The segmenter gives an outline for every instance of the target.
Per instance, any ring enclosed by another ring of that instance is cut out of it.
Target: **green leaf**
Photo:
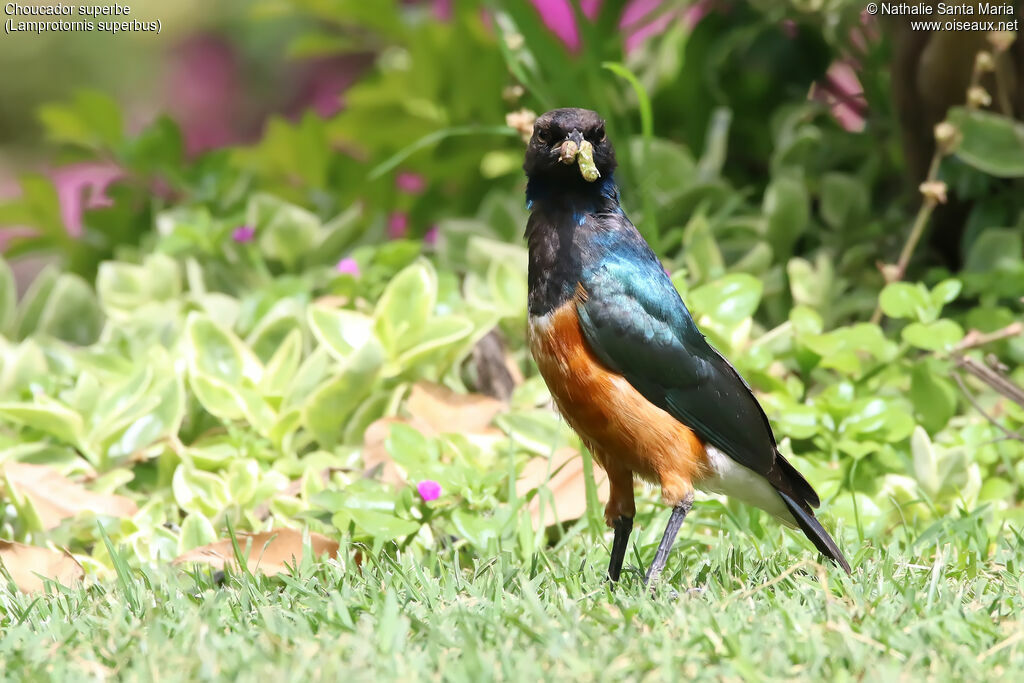
[[[255,194],[249,200],[246,217],[247,224],[255,228],[261,249],[267,257],[280,261],[289,269],[294,268],[319,239],[321,223],[315,214],[271,195],[263,194]]]
[[[931,351],[950,351],[955,344],[963,339],[964,331],[956,322],[946,319],[942,319],[929,323],[912,323],[903,329],[902,334],[903,340],[918,348]]]
[[[190,550],[215,542],[217,538],[216,531],[211,522],[202,514],[194,512],[186,515],[181,524],[179,536],[178,551],[179,556]]]
[[[500,260],[494,260],[488,269],[487,279],[492,301],[504,316],[517,318],[524,315],[527,308],[527,292],[526,271],[513,264]]]
[[[486,551],[491,541],[496,541],[499,536],[501,520],[495,516],[482,516],[463,509],[458,508],[453,511],[451,519],[457,533],[468,541],[481,551]]]
[[[930,294],[933,304],[941,309],[942,306],[956,299],[963,287],[961,280],[950,278],[939,283],[932,289]]]
[[[766,219],[766,237],[773,250],[775,258],[783,258],[792,253],[793,246],[806,227],[810,217],[810,198],[803,182],[793,178],[784,176],[775,180],[766,188],[762,205],[762,211]]]
[[[532,410],[512,413],[499,414],[495,419],[496,425],[508,434],[510,438],[522,447],[538,455],[548,456],[561,445],[565,445],[566,435],[563,425],[555,414],[545,410]]]
[[[259,322],[249,335],[245,338],[245,343],[262,362],[268,363],[290,336],[294,333],[298,333],[300,349],[304,338],[303,332],[304,326],[304,306],[299,305],[295,299],[289,298],[279,301]]]
[[[0,372],[0,396],[14,396],[27,389],[34,382],[40,382],[50,375],[50,368],[42,348],[33,340],[29,339],[5,349],[2,358],[2,372]]]
[[[1024,177],[1024,124],[1002,115],[986,111],[970,110],[963,107],[953,107],[948,112],[947,119],[961,132],[962,138],[955,152],[956,156],[968,164],[984,172],[998,177],[1011,178]]]
[[[437,298],[437,276],[432,266],[427,261],[419,260],[398,273],[387,286],[377,304],[375,312],[376,330],[385,347],[393,351],[399,351],[411,345],[406,340],[416,337],[429,318],[436,304]]]
[[[879,300],[883,313],[892,318],[912,318],[920,321],[927,322],[935,319],[941,307],[936,307],[926,287],[920,283],[914,284],[899,282],[894,282],[886,285],[882,291]]]
[[[295,376],[301,362],[302,350],[302,333],[298,330],[293,330],[280,345],[265,367],[258,387],[263,396],[284,396]]]
[[[24,294],[19,310],[16,332],[17,338],[22,339],[35,332],[40,318],[59,276],[57,268],[51,265],[45,268],[38,274]]]
[[[938,493],[941,483],[938,472],[937,459],[931,440],[923,427],[918,426],[914,430],[911,441],[911,448],[914,472],[917,481],[926,492],[931,495]]]
[[[401,354],[396,361],[399,371],[424,363],[428,357],[446,351],[454,351],[458,350],[460,342],[468,338],[474,330],[474,326],[471,321],[461,316],[452,315],[431,320],[419,329],[414,341]]]
[[[821,203],[820,208],[823,220],[830,226],[837,229],[848,227],[858,227],[858,222],[863,220],[868,213],[869,199],[866,187],[862,181],[850,175],[838,173],[826,173],[822,180],[820,192]]]
[[[990,228],[984,231],[972,242],[967,254],[964,267],[965,271],[977,273],[986,273],[1006,269],[1011,269],[1021,263],[1024,250],[1024,238],[1019,230]]]
[[[181,294],[182,286],[180,270],[176,261],[165,254],[157,253],[146,258],[141,265],[122,262],[110,261],[100,264],[97,275],[96,288],[101,307],[109,315],[122,319],[136,310],[155,301],[172,301]]]
[[[178,506],[189,513],[198,514],[208,517],[217,517],[226,506],[231,497],[225,481],[220,477],[214,474],[195,469],[184,464],[180,464],[175,470],[172,479],[172,491]]]
[[[45,396],[39,396],[36,403],[0,402],[0,418],[26,426],[52,436],[61,442],[76,446],[82,445],[84,440],[84,423],[80,415],[58,402]]]
[[[792,308],[789,313],[789,320],[797,334],[804,335],[816,335],[822,332],[824,323],[820,314],[812,308],[806,306],[798,305]]]
[[[697,315],[710,317],[716,322],[728,325],[738,323],[752,316],[759,304],[763,289],[762,281],[752,276],[745,274],[730,274],[711,283],[692,290],[689,294],[689,302]]]
[[[712,233],[710,223],[703,213],[697,212],[690,219],[684,230],[683,244],[684,248],[684,256],[687,268],[696,282],[705,282],[722,275],[725,271],[724,259]]]
[[[418,531],[420,527],[420,523],[400,518],[394,515],[367,509],[347,509],[334,515],[332,522],[338,528],[347,528],[349,520],[354,522],[356,527],[373,538],[382,541],[389,541],[404,538]]]
[[[64,273],[58,277],[40,313],[36,326],[36,332],[50,335],[67,342],[83,346],[91,344],[98,339],[103,322],[103,317],[99,304],[91,287],[80,277],[71,273]]]
[[[795,303],[807,306],[820,311],[830,302],[834,279],[834,269],[830,258],[824,254],[819,254],[814,264],[807,260],[799,257],[795,257],[789,260],[786,267],[791,294]]]
[[[948,366],[941,366],[934,362],[920,361],[912,369],[909,396],[919,420],[929,433],[936,433],[947,425],[956,410],[956,389],[950,381],[939,374],[940,369],[948,374]]]
[[[74,144],[89,148],[102,149],[116,149],[123,140],[123,125],[120,109],[114,99],[98,90],[82,89],[75,94],[69,103],[44,105],[39,111],[39,117],[45,128],[49,139],[56,142]]]
[[[238,420],[244,418],[243,400],[231,385],[216,378],[200,373],[192,372],[189,376],[189,384],[193,392],[200,403],[210,414],[225,420]]]
[[[861,374],[861,364],[857,353],[866,353],[879,361],[889,361],[897,354],[897,345],[886,338],[879,326],[866,323],[862,323],[847,327],[842,327],[820,335],[804,335],[799,341],[823,358],[820,363],[824,367],[830,367],[851,375]]]
[[[308,397],[302,410],[303,423],[315,436],[321,445],[330,446],[339,441],[346,421],[367,395],[371,392],[384,361],[383,349],[377,343],[368,343],[350,358],[341,374],[323,384]]]
[[[17,290],[12,271],[4,259],[0,257],[0,336],[10,336],[17,314]]]
[[[194,372],[214,378],[230,384],[241,384],[244,379],[254,384],[259,382],[263,371],[262,365],[248,347],[231,332],[221,327],[208,318],[193,312],[187,319],[185,334],[189,363]]]
[[[148,388],[147,393],[151,401],[145,404],[146,410],[139,415],[137,411],[129,424],[118,433],[114,434],[115,439],[109,446],[107,452],[111,459],[125,458],[134,454],[167,436],[178,433],[185,416],[185,395],[182,377],[170,376]]]
[[[855,401],[851,407],[850,414],[841,422],[840,433],[855,438],[865,435],[891,442],[900,441],[910,435],[915,424],[908,412],[896,401],[879,398],[863,398]]]
[[[364,314],[353,311],[319,306],[310,306],[307,315],[310,329],[314,336],[335,359],[344,362],[354,353],[369,343],[377,342],[374,330],[374,319]]]

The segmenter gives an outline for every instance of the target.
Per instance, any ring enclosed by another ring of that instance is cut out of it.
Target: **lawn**
[[[0,680],[733,680],[1017,680],[1024,666],[1024,129],[1023,44],[1014,33],[916,32],[895,17],[871,19],[856,1],[754,3],[696,0],[277,0],[234,2],[174,28],[168,3],[141,2],[168,23],[159,45],[85,34],[57,45],[27,33],[0,44],[0,64],[12,63],[0,113]],[[855,567],[851,576],[824,564],[805,539],[735,501],[699,498],[653,595],[641,583],[670,511],[643,491],[622,583],[605,583],[611,536],[601,520],[608,482],[558,411],[526,343],[531,282],[524,156],[537,116],[566,105],[599,112],[619,165],[600,167],[706,337],[742,374],[771,424],[779,450],[821,495],[820,518]],[[223,563],[248,537],[265,574]]]
[[[650,596],[639,580],[638,557],[650,558],[665,511],[644,523],[622,582],[614,588],[603,582],[608,539],[596,543],[584,526],[576,526],[557,544],[523,563],[510,550],[457,567],[456,551],[431,553],[418,560],[411,555],[372,554],[358,567],[348,546],[337,561],[301,564],[294,574],[270,578],[240,572],[226,576],[176,569],[145,570],[112,580],[48,595],[5,594],[2,605],[12,618],[0,643],[0,671],[5,679],[101,680],[113,676],[125,680],[441,680],[623,680],[736,679],[1013,680],[1024,665],[1024,582],[1020,576],[1024,547],[1012,533],[991,538],[976,515],[946,520],[913,540],[902,540],[903,531],[858,541],[852,529],[842,536],[856,569],[852,577],[818,563],[780,530],[758,546],[741,530],[711,533],[704,524],[685,528],[659,589]]]

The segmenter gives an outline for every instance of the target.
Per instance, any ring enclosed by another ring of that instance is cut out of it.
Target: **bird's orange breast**
[[[692,491],[692,482],[700,480],[710,472],[704,445],[693,431],[660,408],[650,402],[623,377],[604,366],[591,350],[583,336],[574,299],[543,317],[530,317],[529,338],[531,351],[560,411],[570,425],[581,437],[604,468],[627,469],[647,480],[661,485],[666,501]]]

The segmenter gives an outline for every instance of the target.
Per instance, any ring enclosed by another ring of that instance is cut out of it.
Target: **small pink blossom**
[[[60,205],[62,218],[69,236],[78,237],[84,232],[83,217],[86,210],[111,206],[113,202],[106,193],[109,186],[125,174],[122,170],[112,164],[84,162],[62,167],[54,170],[52,176]]]
[[[580,37],[573,9],[569,0],[531,0],[544,24],[572,51],[576,51],[580,46]],[[595,17],[601,3],[597,0],[587,0],[581,3],[584,15],[591,19]]]
[[[238,243],[247,243],[252,241],[255,236],[255,228],[249,225],[241,225],[234,229],[232,233],[232,239]]]
[[[359,277],[361,273],[358,263],[354,258],[348,257],[342,259],[337,263],[335,268],[338,273],[351,275],[355,277]]]
[[[431,480],[423,480],[417,486],[417,490],[422,499],[426,502],[429,502],[437,499],[441,494],[442,489],[438,482]]]
[[[433,0],[433,13],[436,20],[444,22],[451,20],[452,16],[452,0]]]
[[[400,239],[406,236],[408,229],[408,214],[401,212],[393,212],[388,219],[387,234],[390,239]]]
[[[439,234],[439,228],[437,225],[433,225],[425,234],[423,238],[423,242],[430,246],[435,246],[437,242]]]
[[[410,172],[400,172],[396,177],[396,187],[402,192],[410,194],[419,194],[423,192],[426,187],[426,180],[422,175]]]

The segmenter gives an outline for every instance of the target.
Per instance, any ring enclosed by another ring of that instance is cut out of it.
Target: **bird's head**
[[[525,157],[524,169],[530,181],[548,181],[566,189],[587,184],[599,178],[610,178],[616,166],[615,154],[611,142],[607,139],[604,120],[594,111],[575,108],[550,110],[537,118]],[[585,149],[585,142],[592,146],[593,166],[589,160],[589,151]]]

